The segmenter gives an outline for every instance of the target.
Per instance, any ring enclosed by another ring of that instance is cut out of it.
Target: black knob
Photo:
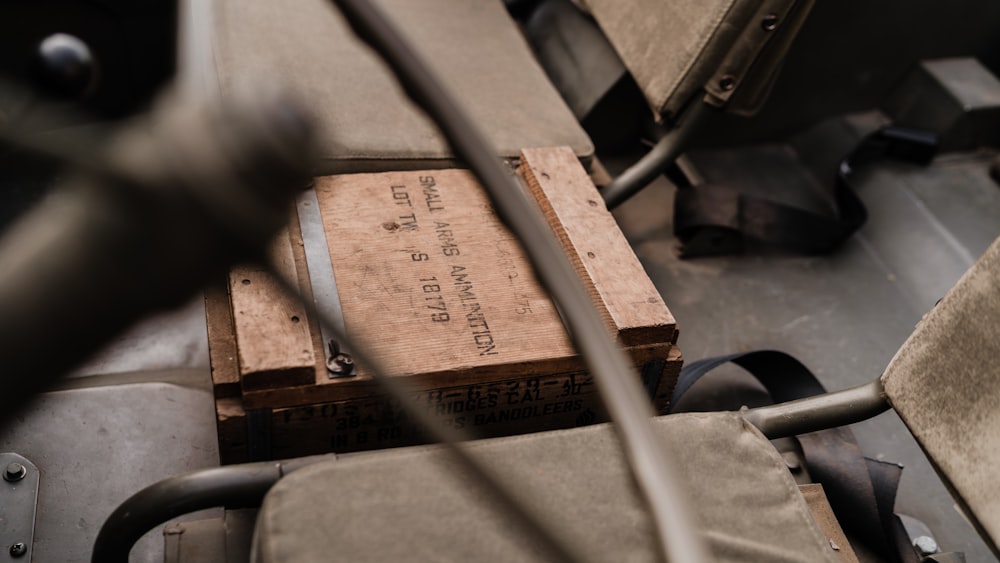
[[[38,46],[36,68],[40,85],[51,95],[66,98],[80,98],[90,91],[96,79],[96,63],[90,48],[80,39],[69,34],[57,33],[44,38]]]

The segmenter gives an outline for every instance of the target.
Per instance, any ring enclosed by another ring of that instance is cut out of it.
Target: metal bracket
[[[40,474],[37,467],[29,460],[15,453],[0,453],[0,509],[0,561],[23,561],[27,562],[31,560]]]
[[[303,192],[298,198],[296,206],[301,230],[306,261],[315,306],[325,318],[332,319],[335,324],[334,329],[345,332],[345,323],[323,222],[315,189],[311,188]],[[349,351],[336,341],[330,328],[321,322],[321,332],[324,343],[330,348],[326,363],[331,378],[354,376],[355,370]]]

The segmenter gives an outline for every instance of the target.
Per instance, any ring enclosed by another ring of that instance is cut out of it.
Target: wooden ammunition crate
[[[514,236],[499,222],[482,190],[467,170],[432,170],[318,177],[315,190],[345,326],[396,377],[407,377],[421,402],[431,406],[450,423],[484,437],[579,426],[604,419],[593,381],[570,343],[555,307],[540,286]],[[206,306],[222,463],[291,457],[331,451],[345,452],[421,443],[422,437],[399,406],[386,399],[361,364],[353,377],[332,378],[326,366],[328,348],[316,319],[308,318],[302,306],[282,294],[267,273],[251,267],[237,267],[231,272],[227,283],[206,290]],[[611,332],[632,358],[656,407],[665,408],[681,366],[675,321],[601,200],[592,182],[570,149],[525,149],[517,170],[576,266]],[[276,261],[311,297],[310,266],[299,220],[293,220],[287,232],[278,237],[273,252]]]

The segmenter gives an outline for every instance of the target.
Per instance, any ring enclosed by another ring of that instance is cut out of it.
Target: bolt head
[[[18,558],[23,556],[27,554],[28,549],[26,544],[22,542],[17,542],[10,546],[9,550],[9,554],[13,557]]]
[[[922,556],[931,555],[939,551],[939,547],[934,538],[925,535],[917,537],[913,541],[914,546]]]
[[[27,472],[26,468],[21,464],[16,462],[12,462],[7,465],[3,474],[3,480],[10,482],[15,482],[19,481],[25,477]]]

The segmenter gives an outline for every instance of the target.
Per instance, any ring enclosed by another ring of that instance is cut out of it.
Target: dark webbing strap
[[[918,164],[928,164],[936,153],[938,142],[937,134],[890,125],[868,135],[842,161],[837,171],[833,192],[834,214],[821,214],[768,199],[747,195],[729,186],[712,184],[683,187],[676,191],[674,213],[674,232],[682,243],[682,257],[735,253],[742,249],[741,240],[746,237],[805,254],[823,254],[835,250],[867,221],[867,211],[852,186],[852,177],[856,170],[872,162],[885,158]]]
[[[865,458],[852,431],[846,426],[798,436],[809,473],[816,482],[822,484],[832,507],[847,535],[863,544],[885,560],[903,563],[916,563],[919,559],[906,538],[906,533],[893,511],[901,469],[899,465]],[[670,403],[671,409],[693,384],[720,365],[731,362],[743,368],[761,382],[775,402],[785,402],[825,393],[824,387],[810,370],[792,356],[779,351],[763,350],[708,358],[690,363],[682,369]]]

